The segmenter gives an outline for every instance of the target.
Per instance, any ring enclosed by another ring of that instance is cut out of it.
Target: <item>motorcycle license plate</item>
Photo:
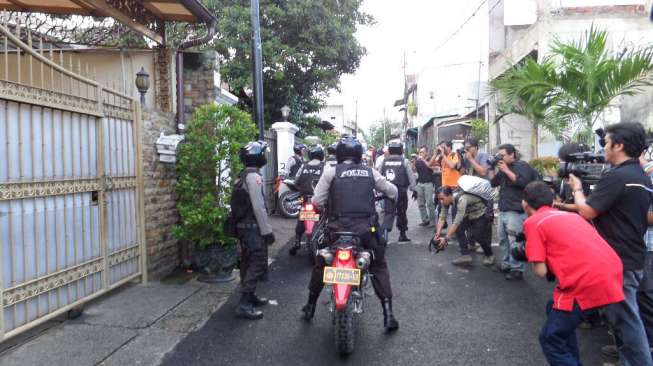
[[[320,216],[317,213],[309,211],[300,211],[299,221],[319,221]]]
[[[329,267],[324,267],[324,271],[323,280],[324,283],[345,285],[349,285],[358,286],[360,283],[360,269],[341,268]]]

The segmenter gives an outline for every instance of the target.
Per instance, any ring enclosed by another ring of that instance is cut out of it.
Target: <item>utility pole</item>
[[[384,106],[383,111],[383,122],[382,120],[383,128],[383,144],[385,147],[386,143],[386,122],[386,110]]]
[[[357,119],[358,113],[357,115],[358,109],[358,100],[355,100],[355,113],[354,130],[354,137],[357,137],[358,125],[358,117]]]
[[[403,55],[403,60],[402,65],[403,73],[404,89],[403,93],[404,111],[404,115],[402,123],[402,131],[400,139],[401,143],[405,143],[405,139],[407,127],[408,119],[408,113],[407,109],[408,107],[407,102],[408,104],[407,88],[408,90],[407,81],[406,69],[407,65],[406,53],[404,50]]]
[[[262,71],[262,50],[260,32],[259,0],[251,0],[251,15],[252,37],[252,65],[253,81],[254,103],[254,107],[253,109],[255,122],[259,130],[259,139],[264,141],[264,123],[263,119],[264,115],[263,92]]]

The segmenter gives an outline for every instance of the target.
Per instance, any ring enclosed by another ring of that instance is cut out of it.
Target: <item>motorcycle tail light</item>
[[[351,255],[352,254],[348,251],[344,250],[338,253],[338,259],[342,261],[346,261],[350,259]]]
[[[333,254],[327,249],[320,249],[317,253],[318,256],[322,257],[326,265],[330,265],[333,261]]]
[[[306,204],[305,207],[305,211],[313,211],[314,209],[313,205],[309,203],[310,204]]]

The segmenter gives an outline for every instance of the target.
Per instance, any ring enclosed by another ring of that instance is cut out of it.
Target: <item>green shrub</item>
[[[221,105],[205,105],[195,111],[192,121],[188,124],[184,141],[177,152],[177,166],[178,180],[175,188],[178,195],[177,207],[181,217],[181,224],[174,229],[173,233],[177,239],[190,241],[204,248],[216,244],[230,246],[236,244],[236,239],[224,235],[224,225],[230,213],[229,205],[233,181],[243,166],[238,157],[240,147],[256,137],[257,130],[251,119],[250,115],[233,106]]]
[[[529,161],[530,165],[543,176],[556,176],[559,166],[559,159],[556,157],[538,157],[540,158],[535,158]]]

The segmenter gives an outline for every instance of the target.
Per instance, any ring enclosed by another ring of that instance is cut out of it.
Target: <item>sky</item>
[[[357,39],[367,50],[367,54],[362,60],[359,68],[354,75],[344,75],[341,79],[341,93],[331,95],[327,104],[345,104],[346,119],[355,119],[356,101],[358,105],[358,125],[365,130],[374,122],[382,119],[385,111],[387,117],[395,119],[399,118],[397,112],[393,112],[393,102],[402,97],[403,87],[403,55],[406,54],[407,64],[407,74],[434,65],[447,65],[462,62],[478,61],[478,43],[482,37],[487,37],[487,30],[480,29],[479,16],[472,18],[464,29],[448,42],[444,43],[472,14],[484,0],[437,1],[433,0],[366,0],[363,4],[362,9],[373,16],[377,23],[371,26],[361,27],[356,34]],[[488,0],[493,4],[495,0]]]

